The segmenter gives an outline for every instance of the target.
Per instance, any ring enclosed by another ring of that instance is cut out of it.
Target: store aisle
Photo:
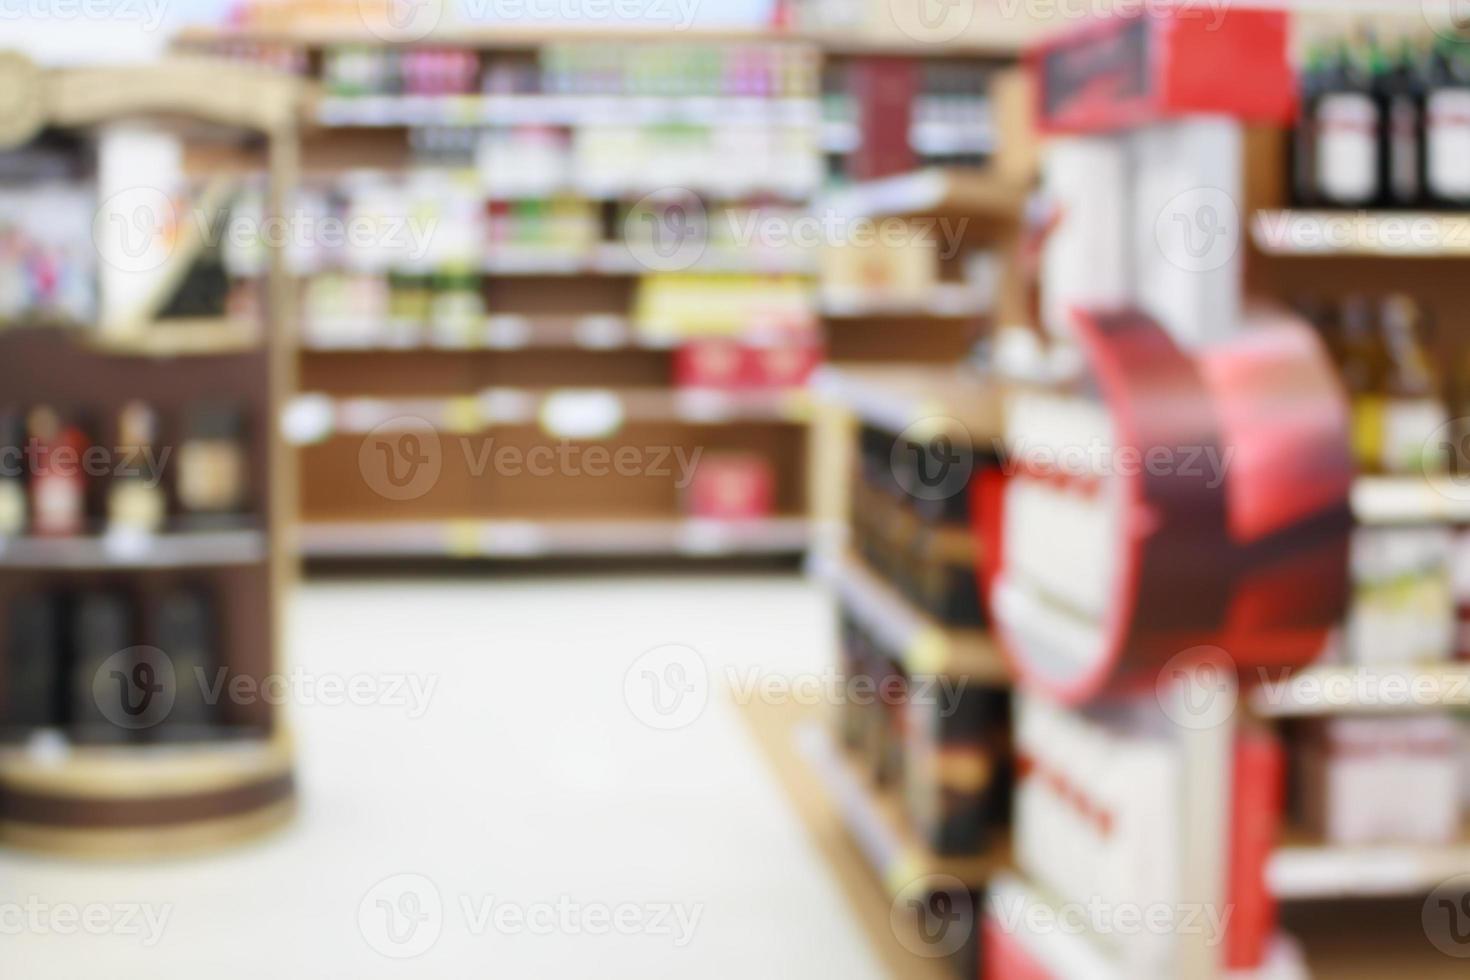
[[[406,977],[876,977],[879,970],[838,891],[748,738],[724,688],[772,674],[822,673],[830,668],[831,623],[822,594],[797,578],[537,578],[309,584],[295,598],[291,633],[292,719],[299,741],[303,812],[289,832],[223,855],[137,866],[0,856],[1,974],[33,980],[65,980],[102,971],[114,978]],[[102,935],[62,934],[68,905],[109,924]],[[711,683],[707,706],[690,722],[702,692],[697,662],[684,652],[643,654],[674,643],[697,650]],[[45,908],[46,930],[14,928],[26,908]]]

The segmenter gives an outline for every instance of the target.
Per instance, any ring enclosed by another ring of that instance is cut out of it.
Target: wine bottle
[[[160,739],[195,741],[208,737],[215,728],[218,706],[210,703],[206,694],[215,680],[212,674],[218,664],[216,627],[212,604],[206,594],[193,590],[181,590],[165,596],[157,609],[157,643],[172,663],[175,674],[176,696],[166,724],[159,725],[151,734]]]
[[[1421,67],[1412,42],[1405,36],[1394,56],[1378,51],[1375,79],[1384,124],[1381,128],[1380,155],[1381,205],[1390,208],[1412,208],[1422,203],[1423,193],[1421,156],[1423,139],[1424,83]]]
[[[149,679],[147,674],[135,672],[136,664],[117,662],[109,667],[108,660],[134,646],[134,624],[131,605],[123,596],[96,591],[77,598],[72,620],[70,689],[71,693],[70,723],[75,741],[83,743],[110,743],[130,740],[134,731],[144,726],[151,700],[157,693],[151,686],[138,683]]]
[[[1434,48],[1430,61],[1425,97],[1424,178],[1427,197],[1433,205],[1448,208],[1470,207],[1470,59],[1458,43],[1441,38]]]
[[[1313,121],[1316,135],[1314,151],[1317,192],[1323,204],[1339,207],[1365,207],[1377,200],[1379,183],[1379,129],[1382,122],[1378,102],[1374,99],[1361,51],[1345,40],[1323,73],[1321,93],[1316,101]]]
[[[1300,81],[1300,107],[1297,121],[1292,134],[1292,196],[1294,204],[1300,207],[1308,207],[1318,203],[1316,147],[1317,138],[1315,122],[1318,102],[1323,81],[1325,51],[1321,44],[1313,44],[1308,50]]]
[[[34,729],[58,726],[61,716],[62,622],[60,597],[44,594],[22,594],[11,603],[5,662],[5,699],[0,717],[0,732],[6,737],[23,736]]]
[[[1388,361],[1385,391],[1383,434],[1383,470],[1395,473],[1434,473],[1443,471],[1447,463],[1443,440],[1431,441],[1449,419],[1425,350],[1426,318],[1420,306],[1410,296],[1399,294],[1388,297],[1383,303],[1380,319]]]

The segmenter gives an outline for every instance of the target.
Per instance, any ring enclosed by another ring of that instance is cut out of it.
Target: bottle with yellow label
[[[1382,421],[1382,468],[1389,473],[1436,473],[1445,471],[1448,462],[1443,430],[1450,419],[1426,351],[1428,321],[1421,306],[1410,296],[1395,293],[1383,301],[1380,320],[1384,347],[1388,357]]]
[[[1344,300],[1340,317],[1339,349],[1342,357],[1342,369],[1351,404],[1353,453],[1361,472],[1380,472],[1383,463],[1385,389],[1389,360],[1381,334],[1377,327],[1374,305],[1366,296],[1354,295]]]

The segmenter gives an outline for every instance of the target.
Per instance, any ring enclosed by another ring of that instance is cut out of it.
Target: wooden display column
[[[217,633],[214,655],[227,683],[242,678],[257,686],[281,673],[284,591],[296,572],[286,538],[294,500],[290,455],[279,434],[278,415],[292,380],[289,285],[275,249],[263,289],[264,329],[245,329],[237,321],[155,320],[167,297],[107,334],[90,324],[8,324],[0,342],[0,389],[14,406],[49,405],[98,420],[97,443],[119,445],[114,423],[124,402],[141,396],[157,411],[162,427],[159,444],[177,448],[182,442],[179,419],[186,405],[224,398],[243,407],[248,514],[208,529],[171,519],[159,533],[136,536],[125,547],[94,525],[75,536],[19,536],[0,543],[0,616],[6,629],[15,602],[40,591],[67,594],[98,588],[124,594],[145,613],[137,642],[152,643],[149,609],[180,584],[208,589]],[[0,749],[0,844],[87,856],[149,857],[220,846],[276,828],[295,812],[291,742],[275,705],[257,697],[218,702],[207,730],[164,737],[168,719],[146,732],[126,732],[102,745],[46,736]],[[0,83],[11,109],[0,123],[0,149],[24,145],[44,128],[87,129],[116,119],[144,117],[241,129],[246,147],[265,136],[269,183],[269,213],[279,214],[294,171],[298,87],[287,78],[202,59],[168,59],[152,68],[42,72],[17,56],[0,53]],[[180,244],[157,274],[160,282],[179,282],[199,251]],[[0,651],[0,703],[8,703],[9,650]]]

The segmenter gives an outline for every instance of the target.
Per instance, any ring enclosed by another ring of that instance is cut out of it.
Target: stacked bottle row
[[[84,419],[41,404],[23,414],[15,410],[0,412],[0,539],[28,534],[43,536],[83,535],[99,528],[152,535],[172,523],[187,529],[238,527],[245,520],[249,482],[242,409],[230,403],[200,403],[184,412],[177,451],[161,441],[158,414],[146,403],[134,400],[122,408],[116,421],[114,445],[93,440],[88,434],[93,428]]]
[[[1301,79],[1301,118],[1294,137],[1293,196],[1298,206],[1462,209],[1470,206],[1470,39],[1405,35],[1391,41],[1367,32],[1348,38],[1315,41],[1309,48]]]
[[[146,602],[122,589],[107,588],[72,591],[37,591],[16,597],[9,608],[5,667],[6,685],[0,734],[5,740],[23,740],[41,732],[58,731],[75,743],[92,744],[138,741],[198,741],[223,734],[222,699],[230,688],[220,680],[220,624],[214,597],[204,588],[185,584]]]

